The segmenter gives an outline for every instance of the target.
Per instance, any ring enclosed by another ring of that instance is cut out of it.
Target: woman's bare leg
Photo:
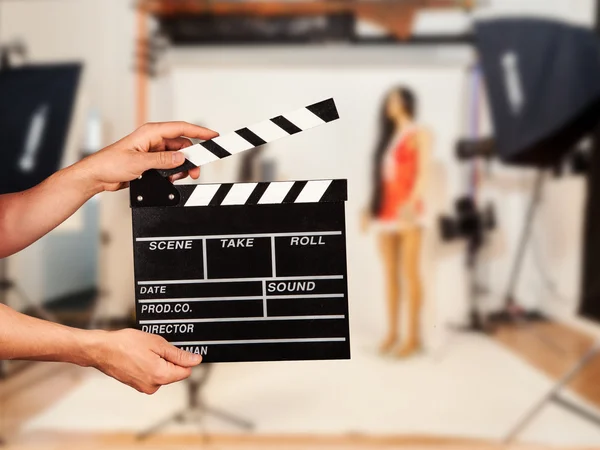
[[[381,233],[378,238],[384,269],[384,274],[386,286],[386,298],[388,326],[387,334],[380,346],[380,352],[386,352],[391,350],[396,343],[398,338],[399,309],[400,299],[399,246],[400,242],[400,237],[398,233]]]
[[[420,269],[420,264],[421,242],[422,230],[416,227],[412,227],[402,233],[402,251],[403,275],[407,283],[408,295],[408,312],[407,334],[405,343],[397,352],[398,356],[407,356],[413,353],[419,349],[421,345],[420,314],[422,302],[422,287]]]

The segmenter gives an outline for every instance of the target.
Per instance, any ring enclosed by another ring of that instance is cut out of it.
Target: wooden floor
[[[21,427],[26,421],[55,403],[77,384],[83,378],[84,370],[76,366],[66,364],[44,363],[34,363],[8,379],[0,382],[0,436],[11,437],[16,434]]]
[[[296,450],[305,449],[328,450],[347,449],[351,450],[374,449],[463,449],[468,450],[491,449],[542,449],[535,446],[513,446],[507,447],[484,442],[414,436],[379,437],[358,435],[346,436],[260,436],[254,435],[232,436],[200,436],[164,435],[141,441],[131,434],[72,434],[38,433],[18,434],[19,429],[25,422],[54,403],[77,385],[89,370],[67,365],[37,363],[29,367],[17,376],[0,382],[0,435],[8,438],[6,447],[0,446],[0,450],[58,449],[129,450],[179,449],[183,450],[201,447],[224,450],[285,449]],[[590,338],[565,326],[554,323],[540,323],[523,327],[507,327],[499,330],[493,338],[551,378],[558,378],[572,366],[593,344]],[[573,382],[571,388],[583,397],[600,407],[600,358],[596,358]]]
[[[496,339],[530,364],[553,379],[558,379],[578,363],[580,359],[592,346],[594,342],[592,338],[580,332],[561,324],[550,322],[541,322],[522,326],[512,326],[499,329],[496,334]],[[569,388],[591,403],[600,408],[600,355],[592,359],[588,365],[573,380],[569,385]]]
[[[141,442],[129,434],[73,435],[63,436],[51,434],[39,434],[22,439],[5,447],[8,450],[58,449],[63,450],[89,449],[94,450],[188,450],[200,448],[206,448],[218,450],[257,450],[261,449],[272,450],[328,450],[405,449],[424,450],[440,449],[447,450],[502,450],[506,449],[529,450],[543,450],[547,447],[518,445],[508,446],[456,439],[431,438],[415,436],[392,437],[348,436],[259,436],[253,435],[227,436],[217,435],[206,436],[164,435]]]

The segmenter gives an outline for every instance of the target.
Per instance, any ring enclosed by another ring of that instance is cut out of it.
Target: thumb
[[[156,169],[168,169],[177,167],[184,163],[185,157],[182,153],[175,151],[163,151],[165,152],[160,152],[138,153],[143,166],[143,170]]]
[[[198,365],[202,360],[202,356],[188,352],[180,349],[176,347],[169,344],[165,344],[161,350],[160,356],[164,359],[178,366],[183,367],[192,367]]]

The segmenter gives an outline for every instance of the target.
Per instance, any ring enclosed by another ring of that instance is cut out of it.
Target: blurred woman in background
[[[414,93],[406,87],[400,87],[391,91],[386,97],[382,110],[380,135],[374,157],[373,189],[369,213],[366,218],[367,223],[371,223],[378,232],[378,240],[385,273],[387,304],[387,333],[380,346],[380,352],[385,353],[393,351],[395,355],[402,357],[409,356],[421,348],[420,315],[422,300],[422,289],[420,269],[420,255],[425,213],[424,197],[428,165],[430,142],[429,134],[415,122],[417,103]],[[397,348],[400,338],[399,330],[401,285],[402,280],[406,282],[408,297],[408,314],[406,340]]]

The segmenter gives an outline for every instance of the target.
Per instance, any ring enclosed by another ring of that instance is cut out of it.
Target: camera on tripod
[[[472,240],[476,241],[478,245],[481,245],[484,234],[491,231],[496,228],[496,219],[494,207],[491,203],[486,204],[483,208],[479,208],[472,196],[462,196],[455,200],[454,209],[454,215],[442,215],[439,219],[439,227],[442,240],[446,242],[462,239]]]

